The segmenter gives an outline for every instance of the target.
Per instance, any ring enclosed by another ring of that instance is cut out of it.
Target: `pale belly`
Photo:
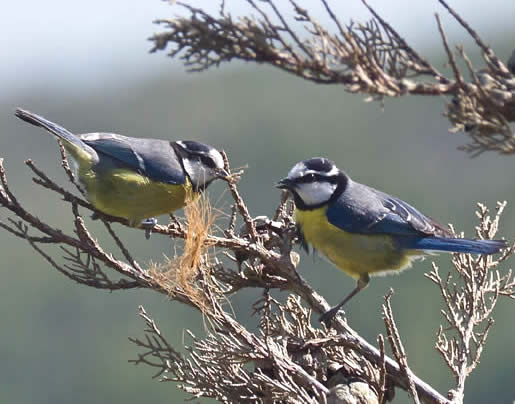
[[[397,248],[391,237],[387,235],[366,235],[346,232],[329,223],[325,215],[326,208],[304,211],[296,210],[296,221],[300,226],[306,241],[323,254],[336,266],[353,277],[357,278],[363,274],[377,275],[386,271],[399,271],[410,266],[412,259],[423,254],[419,251],[411,251],[409,254]]]
[[[119,170],[114,170],[108,175],[99,176],[90,169],[78,176],[86,189],[89,201],[98,209],[107,214],[128,219],[132,226],[137,226],[142,220],[152,217],[172,212],[185,206],[188,196],[192,193],[189,181],[184,185],[173,185],[152,181],[136,173]]]

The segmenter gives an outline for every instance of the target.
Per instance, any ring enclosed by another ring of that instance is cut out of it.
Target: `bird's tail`
[[[411,238],[401,241],[401,247],[407,249],[412,249],[430,251],[442,251],[463,253],[484,254],[493,254],[499,252],[501,249],[506,247],[506,240],[475,240],[455,238],[424,237],[422,238]]]
[[[76,159],[81,160],[91,161],[97,157],[95,150],[82,141],[80,138],[61,126],[50,121],[40,116],[29,111],[18,108],[15,113],[17,117],[33,125],[41,127],[45,129],[62,140],[67,151]]]

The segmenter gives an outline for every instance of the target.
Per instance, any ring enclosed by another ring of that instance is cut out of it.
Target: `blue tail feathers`
[[[455,238],[425,237],[411,237],[399,240],[399,246],[403,249],[411,249],[433,251],[442,251],[462,253],[485,254],[493,254],[499,252],[501,249],[506,247],[506,241],[502,240],[475,240]]]
[[[19,108],[15,110],[15,115],[19,118],[33,125],[41,127],[67,142],[72,144],[76,146],[85,151],[90,152],[91,148],[83,142],[80,138],[61,126],[54,123],[40,116],[29,111]]]

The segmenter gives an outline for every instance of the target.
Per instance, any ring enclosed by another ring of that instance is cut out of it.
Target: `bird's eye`
[[[316,177],[314,173],[310,173],[306,175],[306,179],[309,181],[313,181],[317,178]]]

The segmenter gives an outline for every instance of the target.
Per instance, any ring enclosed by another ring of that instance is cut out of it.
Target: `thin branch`
[[[393,317],[393,313],[390,302],[391,296],[394,294],[392,289],[385,297],[385,302],[382,307],[383,317],[387,332],[389,342],[395,357],[400,365],[401,370],[405,375],[408,381],[409,391],[411,397],[416,404],[420,404],[415,382],[412,372],[408,365],[407,358],[396,324]]]
[[[276,1],[240,0],[250,6],[257,16],[233,18],[223,7],[217,16],[184,3],[176,3],[190,15],[155,21],[165,29],[149,39],[155,43],[152,52],[172,48],[168,56],[181,58],[188,70],[198,72],[237,59],[260,64],[265,63],[306,80],[321,84],[342,85],[345,92],[364,94],[368,100],[384,101],[385,97],[397,97],[409,95],[452,96],[454,101],[446,106],[446,114],[453,125],[450,131],[464,131],[469,137],[469,143],[459,148],[474,156],[485,151],[494,151],[504,154],[515,154],[515,137],[508,124],[515,121],[515,81],[507,68],[465,20],[443,0],[438,0],[466,30],[481,50],[486,67],[474,71],[484,71],[483,77],[489,77],[490,84],[485,92],[475,80],[467,81],[461,73],[438,16],[437,25],[445,54],[452,69],[452,76],[446,76],[427,60],[412,46],[365,0],[360,0],[373,17],[364,23],[352,22],[345,26],[326,0],[318,0],[335,28],[335,33],[321,25],[311,14],[309,9],[301,7],[295,0],[282,4]]]
[[[456,61],[452,52],[450,49],[445,32],[442,25],[439,15],[436,12],[435,16],[442,41],[445,50],[450,64],[454,73],[458,86],[463,88],[464,82],[463,78],[459,69],[457,66]]]

